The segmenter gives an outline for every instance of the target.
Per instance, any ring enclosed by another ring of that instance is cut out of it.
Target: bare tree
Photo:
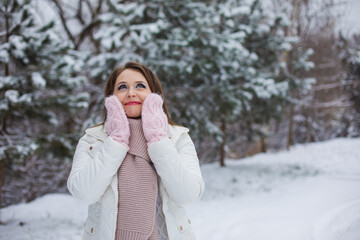
[[[323,140],[336,136],[336,125],[341,121],[341,117],[347,109],[353,107],[350,98],[351,94],[347,93],[343,90],[345,85],[351,85],[354,83],[344,80],[346,70],[342,62],[341,53],[342,49],[339,46],[339,36],[337,32],[337,25],[341,20],[344,2],[335,0],[316,1],[314,0],[295,0],[289,1],[287,6],[283,1],[276,0],[272,0],[273,8],[277,11],[282,11],[288,14],[291,21],[286,32],[287,36],[291,36],[296,35],[300,37],[298,45],[306,49],[307,48],[313,49],[313,54],[310,59],[314,64],[314,68],[308,72],[302,72],[304,77],[314,77],[316,82],[311,90],[310,95],[303,95],[293,91],[293,97],[300,101],[295,105],[290,104],[287,123],[287,136],[286,147],[288,148],[295,142],[306,142]],[[288,63],[291,59],[292,51],[283,53],[283,61]]]

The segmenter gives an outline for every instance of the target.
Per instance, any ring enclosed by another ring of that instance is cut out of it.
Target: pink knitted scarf
[[[147,143],[143,133],[142,124],[141,119],[133,119],[129,118],[130,133],[129,146],[129,150],[118,171],[118,187],[119,193],[118,214],[115,240],[158,240],[158,230],[156,224],[156,206],[158,186],[157,183],[157,175],[151,165],[151,161],[147,151]]]

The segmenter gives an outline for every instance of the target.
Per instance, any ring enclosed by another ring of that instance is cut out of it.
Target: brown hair
[[[160,95],[163,99],[163,108],[166,115],[168,119],[169,124],[173,125],[177,125],[172,121],[168,111],[166,102],[164,94],[162,88],[161,83],[157,76],[146,66],[136,62],[130,61],[132,62],[127,62],[124,66],[120,66],[114,69],[113,71],[108,78],[107,81],[105,88],[104,96],[105,98],[110,96],[113,94],[116,81],[118,77],[123,71],[127,69],[131,69],[140,72],[145,78],[149,86],[152,93],[156,93]],[[107,113],[106,107],[104,105],[103,115],[104,113],[104,119],[103,123],[96,125],[97,126],[105,123],[106,119]]]

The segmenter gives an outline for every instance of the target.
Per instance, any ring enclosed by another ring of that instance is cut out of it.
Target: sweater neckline
[[[139,120],[140,119],[141,121],[141,116],[137,117],[128,117],[129,121],[130,119],[133,120]]]

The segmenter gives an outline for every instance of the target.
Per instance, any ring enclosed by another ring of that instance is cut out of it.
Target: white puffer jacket
[[[67,186],[71,194],[78,199],[89,204],[88,215],[85,225],[84,240],[114,240],[116,228],[118,193],[118,182],[117,171],[127,153],[127,149],[121,144],[109,137],[102,125],[85,130],[86,134],[79,140],[74,157],[71,171],[68,179]],[[171,240],[196,239],[191,229],[191,223],[186,214],[184,206],[201,198],[204,190],[204,182],[200,170],[197,154],[193,143],[188,133],[188,128],[168,125],[168,137],[158,142],[149,145],[148,152],[160,178],[159,188],[163,203],[163,212],[165,216],[168,234]]]

